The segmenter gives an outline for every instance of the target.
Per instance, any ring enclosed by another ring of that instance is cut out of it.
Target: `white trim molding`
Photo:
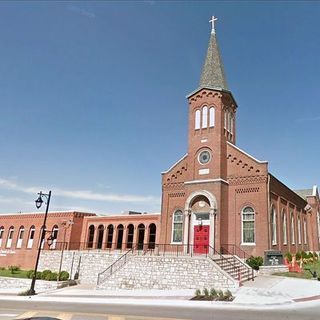
[[[186,153],[186,154],[171,166],[168,170],[161,172],[161,174],[165,174],[171,171],[174,167],[188,156],[188,153]]]
[[[241,149],[230,142],[228,140],[227,143],[228,144],[236,149],[250,158],[256,162],[262,164],[268,164],[268,161],[261,161],[255,158],[251,155]]]
[[[195,184],[208,183],[212,183],[210,182],[214,183],[221,182],[226,184],[230,184],[227,181],[221,178],[216,178],[218,179],[214,179],[198,180],[193,180],[184,182],[184,184]]]

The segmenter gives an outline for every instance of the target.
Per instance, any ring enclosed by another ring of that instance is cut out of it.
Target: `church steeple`
[[[218,19],[213,16],[211,21],[212,25],[212,29],[208,47],[207,54],[204,65],[202,70],[200,82],[200,87],[207,87],[211,88],[228,90],[227,82],[226,82],[223,65],[215,33],[214,22]]]

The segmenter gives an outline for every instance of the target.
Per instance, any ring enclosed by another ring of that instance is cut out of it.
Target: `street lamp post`
[[[38,248],[37,256],[35,265],[34,272],[29,293],[30,295],[34,295],[36,294],[35,289],[36,278],[39,260],[41,252],[42,246],[45,236],[45,230],[47,217],[50,201],[51,195],[51,191],[47,194],[41,192],[37,194],[40,196],[35,201],[35,203],[38,210],[42,205],[44,201],[42,198],[45,197],[46,199],[46,209],[43,222],[41,235],[40,238],[40,242]]]

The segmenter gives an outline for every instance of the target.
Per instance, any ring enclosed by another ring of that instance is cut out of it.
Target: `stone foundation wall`
[[[71,274],[71,278],[74,279],[75,273],[78,272],[81,283],[90,284],[96,284],[98,275],[98,273],[104,270],[122,255],[116,253],[110,254],[109,252],[101,251],[89,250],[91,251],[64,251],[62,261],[62,266],[61,270],[65,270]],[[58,272],[61,259],[61,251],[43,251],[40,258],[38,270],[41,271],[47,269],[53,271]]]
[[[8,277],[0,277],[0,288],[8,288],[21,289],[21,292],[30,289],[31,283],[31,279],[10,278]],[[55,289],[57,288],[58,284],[56,281],[50,281],[36,280],[36,283],[35,288],[36,292],[42,292]]]
[[[284,272],[289,272],[289,270],[288,266],[284,265],[273,265],[271,266],[260,266],[258,274],[261,275],[272,275],[273,273]]]
[[[176,289],[200,289],[205,288],[228,289],[235,288],[239,285],[237,281],[233,279],[216,265],[213,261],[208,258],[203,257],[165,257],[147,256],[143,257],[139,256],[129,256],[128,262],[97,288],[100,289],[165,289],[169,290]]]

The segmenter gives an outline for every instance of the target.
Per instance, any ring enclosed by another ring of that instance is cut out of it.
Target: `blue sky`
[[[74,209],[109,214],[131,209],[152,212],[160,212],[161,182],[160,172],[168,168],[187,151],[187,102],[185,96],[197,87],[210,33],[209,19],[212,14],[218,16],[217,34],[229,86],[239,106],[237,114],[237,145],[260,160],[269,160],[269,170],[291,188],[309,188],[320,182],[319,157],[320,92],[319,87],[320,61],[320,2],[252,2],[228,2],[192,1],[160,2],[156,1],[126,2],[80,1],[76,2],[0,1],[0,37],[1,41],[0,62],[0,212],[33,211],[37,192],[52,190],[51,210],[69,210]]]

